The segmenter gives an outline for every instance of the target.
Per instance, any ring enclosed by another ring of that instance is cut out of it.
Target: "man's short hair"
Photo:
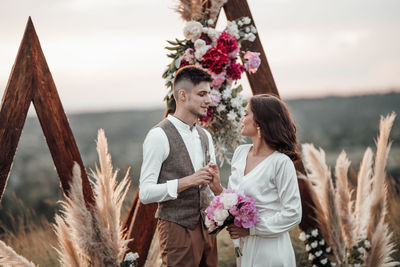
[[[178,70],[175,76],[175,78],[173,84],[173,88],[175,97],[176,97],[179,89],[183,89],[186,91],[190,90],[194,87],[202,82],[212,82],[212,78],[209,72],[204,69],[197,67],[193,65],[188,65]],[[180,88],[179,84],[184,81],[187,82],[191,83],[191,88]]]

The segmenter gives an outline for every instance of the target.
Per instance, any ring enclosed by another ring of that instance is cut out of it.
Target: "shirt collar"
[[[190,130],[190,126],[184,122],[174,116],[170,114],[169,114],[167,118],[172,122],[175,127],[179,130],[187,131],[192,132],[196,127],[196,122],[193,126],[192,130]]]

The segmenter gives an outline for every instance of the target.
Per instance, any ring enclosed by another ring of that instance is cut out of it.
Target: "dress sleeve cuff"
[[[168,180],[166,184],[167,184],[167,191],[169,196],[173,198],[177,198],[178,181],[179,180],[176,179],[172,180]]]
[[[255,234],[255,227],[251,227],[250,229],[249,227],[249,232],[250,236],[254,236]]]

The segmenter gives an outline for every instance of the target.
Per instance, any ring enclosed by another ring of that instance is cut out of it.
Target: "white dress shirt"
[[[139,199],[145,204],[170,200],[177,198],[178,179],[183,177],[176,177],[176,179],[165,182],[167,183],[157,184],[158,179],[163,162],[165,161],[169,154],[169,141],[164,131],[159,127],[155,127],[148,133],[143,144],[143,161],[141,169]],[[204,166],[204,153],[201,145],[201,141],[197,129],[188,125],[172,115],[168,115],[167,119],[174,125],[180,134],[188,151],[192,163],[194,168],[195,172]],[[214,148],[211,135],[206,129],[205,131],[209,140],[209,145],[210,161],[214,163],[216,162]]]

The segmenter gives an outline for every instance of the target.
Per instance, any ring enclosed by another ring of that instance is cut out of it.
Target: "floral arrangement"
[[[120,267],[137,267],[138,265],[137,258],[138,260],[139,256],[138,253],[128,252],[130,253],[127,253],[123,261],[121,262]]]
[[[255,199],[235,192],[234,190],[227,189],[213,199],[206,211],[205,224],[211,234],[216,234],[228,225],[233,224],[239,227],[246,228],[251,228],[259,222],[259,216],[255,204]],[[235,253],[237,257],[243,256],[241,252],[238,239],[234,239]]]
[[[311,229],[306,232],[300,232],[299,239],[305,243],[305,248],[309,255],[308,260],[315,266],[336,266],[336,264],[330,261],[327,255],[332,255],[332,250],[325,241],[322,236],[318,229]]]
[[[239,122],[243,115],[246,104],[240,93],[243,88],[237,83],[245,69],[250,73],[255,73],[261,62],[259,57],[260,53],[248,51],[242,51],[240,48],[243,41],[255,41],[257,30],[251,23],[251,18],[244,17],[234,21],[229,21],[224,31],[220,32],[216,30],[212,27],[214,23],[213,19],[205,20],[200,20],[204,23],[192,20],[187,22],[183,30],[185,38],[184,40],[167,41],[171,45],[165,48],[172,52],[167,56],[173,59],[163,74],[166,81],[166,85],[169,91],[165,98],[169,112],[175,112],[175,102],[172,92],[172,84],[177,70],[188,65],[193,65],[201,67],[209,71],[213,79],[211,94],[211,103],[207,111],[207,115],[199,120],[203,125],[212,135],[216,148],[216,152],[221,163],[228,159],[227,153],[231,147],[232,151],[243,139],[240,134]],[[244,64],[238,62],[238,57],[242,57]]]

